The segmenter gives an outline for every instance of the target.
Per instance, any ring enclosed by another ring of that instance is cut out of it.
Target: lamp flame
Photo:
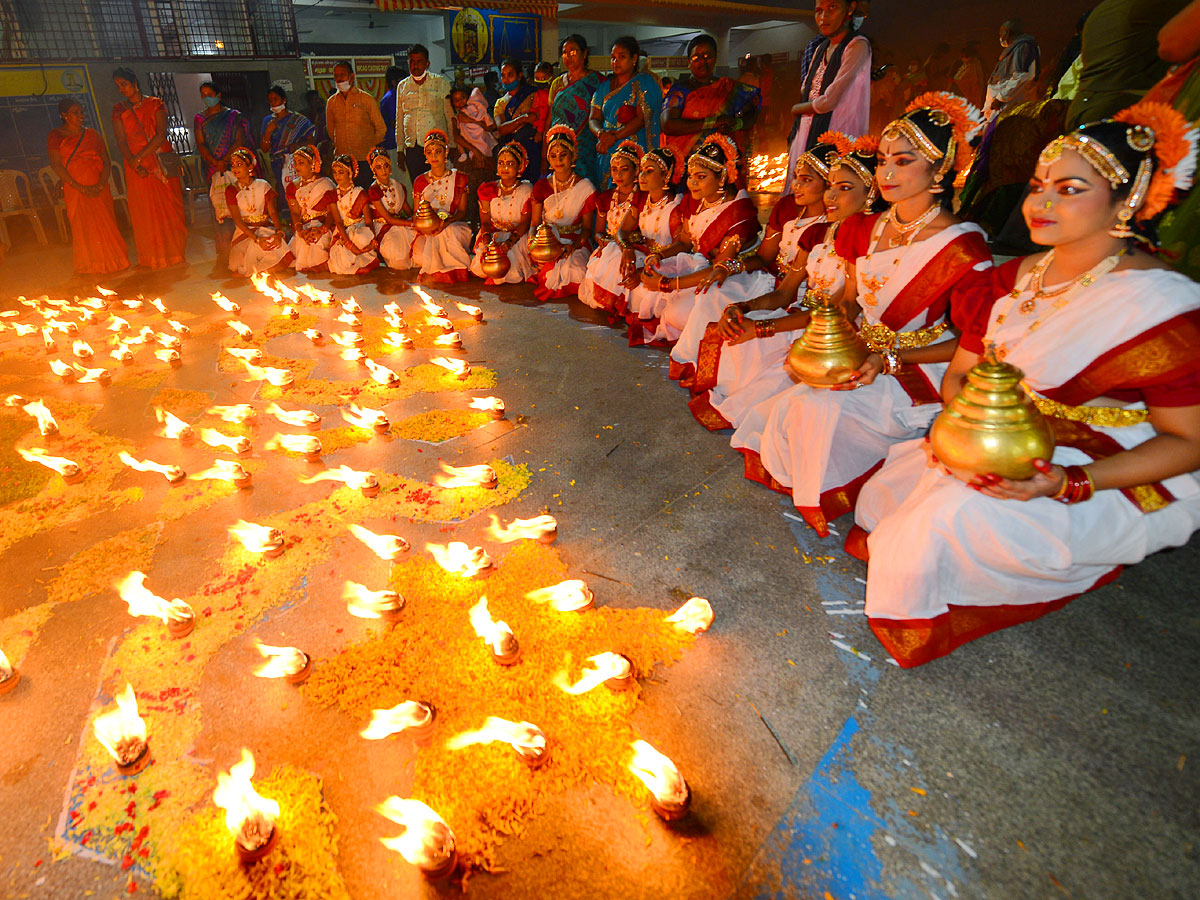
[[[245,380],[249,382],[264,381],[276,387],[283,387],[294,383],[294,376],[291,370],[273,367],[260,367],[247,362],[243,362],[247,372]]]
[[[353,426],[365,429],[379,429],[386,430],[390,424],[387,416],[383,411],[374,409],[361,407],[352,403],[346,408],[340,410],[342,416],[345,421]]]
[[[415,345],[409,336],[398,331],[387,332],[383,340],[387,344],[398,349],[412,349]],[[389,322],[393,328],[398,328],[397,322]]]
[[[349,326],[353,329],[357,327],[361,328],[361,321],[358,315],[350,313],[344,313],[336,317],[336,321]]]
[[[146,751],[146,726],[138,711],[136,697],[131,684],[127,683],[125,689],[116,696],[117,708],[98,715],[93,721],[93,729],[95,736],[117,763],[123,766],[131,765]]]
[[[496,487],[498,480],[497,473],[493,467],[485,464],[463,467],[457,467],[439,462],[444,474],[434,475],[435,484],[444,488],[477,487]]]
[[[258,348],[241,348],[225,347],[226,352],[240,361],[254,363],[260,361],[263,357],[263,351]]]
[[[256,418],[257,414],[256,410],[248,404],[239,404],[231,406],[214,406],[209,408],[208,412],[219,417],[225,422],[235,424],[243,424]]]
[[[350,314],[362,314],[363,309],[354,297],[351,297],[342,303],[341,307],[344,312]]]
[[[248,452],[251,448],[251,442],[245,436],[227,436],[213,428],[203,428],[200,433],[201,440],[207,445],[214,448],[222,448],[230,452],[239,454]]]
[[[637,740],[632,743],[633,757],[629,765],[630,770],[648,789],[657,803],[666,813],[681,812],[686,809],[690,796],[689,788],[673,762],[644,740]]]
[[[190,425],[164,409],[155,406],[155,414],[157,419],[163,426],[162,430],[158,432],[159,435],[171,439],[180,439],[187,440],[194,436],[193,430]]]
[[[425,324],[430,327],[440,329],[444,332],[449,333],[453,331],[453,325],[451,321],[443,316],[439,314],[427,316]]]
[[[255,273],[250,276],[250,280],[254,288],[269,299],[276,303],[281,303],[283,299],[282,293],[271,287],[268,282],[268,275],[265,273]]]
[[[173,349],[159,349],[154,351],[154,356],[162,362],[171,363],[178,363],[181,359],[179,352]],[[80,382],[84,381],[81,377]]]
[[[168,334],[164,332],[157,332],[153,337],[162,347],[170,349],[179,349],[182,345],[180,338],[175,335]]]
[[[515,643],[512,629],[506,622],[494,620],[489,612],[487,597],[482,595],[480,599],[470,610],[469,615],[470,622],[477,635],[489,645],[495,655],[499,656],[511,654]]]
[[[470,374],[470,365],[466,360],[441,357],[432,357],[429,361],[433,364],[437,365],[447,370],[449,374],[453,374],[461,380],[465,380]]]
[[[77,479],[83,470],[74,461],[64,458],[51,456],[47,454],[45,450],[40,448],[32,448],[28,450],[18,447],[18,452],[21,457],[30,462],[35,462],[53,470],[58,474],[68,479]]]
[[[5,653],[0,649],[0,682],[5,681],[12,678],[15,670]]]
[[[177,334],[186,336],[186,335],[190,334],[190,327],[178,321],[168,319],[168,324]]]
[[[677,629],[694,634],[702,633],[709,629],[714,619],[714,612],[708,600],[700,597],[692,597],[674,613],[664,620],[673,623]]]
[[[51,411],[45,405],[41,399],[22,406],[23,411],[33,417],[37,422],[40,433],[44,436],[52,435],[59,431],[59,427]]]
[[[377,619],[387,615],[395,615],[403,608],[404,600],[396,592],[387,590],[373,591],[356,582],[346,581],[342,597],[347,601],[347,611],[355,617],[367,619]]]
[[[448,874],[456,859],[455,839],[453,833],[441,817],[421,801],[391,796],[376,808],[377,812],[405,829],[400,836],[389,838],[381,838],[381,843],[386,847],[399,853],[408,862],[428,874]]]
[[[432,316],[436,316],[440,317],[445,315],[445,309],[435,302],[430,294],[421,287],[416,285],[414,292],[420,300],[422,307]]]
[[[389,709],[377,709],[372,711],[372,718],[369,724],[360,732],[360,736],[368,740],[380,740],[407,729],[419,729],[429,725],[433,718],[433,711],[428,705],[419,702],[407,700]]]
[[[351,523],[348,527],[352,534],[364,544],[381,559],[390,561],[410,549],[410,543],[400,536],[377,534],[359,525]]]
[[[270,841],[279,812],[279,805],[276,801],[261,797],[254,789],[251,780],[255,771],[255,761],[250,752],[243,748],[240,761],[232,766],[228,774],[222,772],[218,776],[218,785],[212,796],[215,805],[224,810],[226,826],[238,845],[248,851],[258,850]]]
[[[316,437],[311,435],[289,435],[277,433],[265,445],[267,449],[279,449],[311,455],[320,453],[322,449],[321,441]]]
[[[218,305],[222,310],[233,315],[240,315],[240,308],[238,304],[230,300],[219,292],[212,293],[212,301]]]
[[[368,358],[367,357],[364,361],[374,381],[385,386],[390,386],[399,382],[399,376],[391,369]]]
[[[274,402],[264,410],[267,414],[272,415],[284,424],[296,427],[311,427],[320,423],[321,417],[308,410],[285,411]]]
[[[69,365],[58,359],[54,359],[49,362],[49,366],[53,373],[65,381],[73,380],[74,376],[74,369]]]
[[[355,332],[351,331],[343,331],[331,334],[332,340],[338,345],[346,348],[360,346],[363,342],[362,336]]]
[[[340,353],[341,359],[347,362],[362,362],[366,360],[366,355],[364,350],[359,347],[349,347],[343,349]]]
[[[330,305],[333,296],[332,292],[319,289],[310,284],[304,284],[297,289],[299,293],[309,297],[314,303],[322,305]]]
[[[378,485],[378,478],[371,472],[357,471],[344,464],[336,469],[325,469],[310,477],[300,479],[301,484],[311,484],[323,481],[339,481],[354,489],[362,489]]]
[[[594,604],[594,594],[584,581],[576,579],[562,581],[556,585],[527,592],[526,598],[536,603],[549,604],[557,612],[572,612],[584,609]]]
[[[491,567],[492,561],[486,552],[480,547],[471,548],[466,543],[454,541],[446,545],[428,543],[424,546],[440,567],[446,571],[458,575],[463,578],[470,578]]]
[[[244,340],[250,340],[253,334],[252,329],[244,323],[236,320],[229,320],[226,324],[232,329]]]
[[[316,329],[311,328],[305,330],[303,333],[305,337],[309,339],[312,343],[317,344],[321,343],[324,339],[324,336],[322,332]]]
[[[245,550],[252,553],[268,553],[280,550],[283,544],[283,536],[280,530],[272,527],[249,522],[239,519],[235,525],[228,528],[229,534],[239,541]]]
[[[507,543],[524,539],[541,539],[556,532],[558,524],[553,516],[546,514],[530,519],[515,519],[509,525],[502,527],[499,518],[495,513],[490,513],[491,523],[488,529],[489,535],[495,540],[502,543]]]
[[[123,451],[119,453],[119,460],[130,468],[140,472],[156,472],[162,475],[171,483],[176,483],[182,480],[187,474],[179,466],[158,464],[150,460],[139,460]]]
[[[471,398],[469,402],[469,407],[477,410],[486,411],[503,416],[506,408],[503,400],[494,396],[480,397]]]
[[[434,342],[435,346],[453,348],[462,348],[461,334],[452,331],[435,337]]]
[[[479,307],[462,303],[457,300],[455,304],[458,309],[477,321],[483,321],[483,310]]]
[[[266,660],[253,674],[258,677],[269,678],[276,678],[294,676],[301,672],[309,663],[309,656],[295,647],[277,647],[264,644],[256,640],[256,646],[259,652]]]
[[[613,652],[605,652],[588,658],[586,662],[591,665],[591,669],[585,669],[581,678],[573,684],[567,680],[566,672],[560,672],[553,682],[567,694],[581,695],[610,680],[624,680],[631,676],[632,668],[628,658]]]
[[[243,481],[249,477],[245,469],[237,462],[218,458],[215,462],[213,467],[189,476],[193,480],[217,480],[233,482]]]
[[[787,170],[788,154],[783,154],[772,157],[766,154],[756,154],[748,159],[747,163],[749,190],[765,193],[776,193],[782,190],[786,178]]]
[[[506,743],[523,756],[538,757],[545,753],[547,743],[545,734],[535,725],[526,721],[518,723],[496,717],[488,717],[479,730],[463,732],[450,738],[446,743],[447,749],[456,750],[475,744],[486,744],[494,742]]]
[[[85,341],[81,340],[75,340],[72,345],[72,352],[77,358],[84,359],[89,359],[94,356],[94,352],[90,345]]]
[[[168,625],[173,621],[179,623],[186,622],[194,618],[193,610],[187,603],[177,598],[167,601],[149,591],[145,586],[146,575],[139,571],[133,571],[117,584],[116,588],[122,600],[127,603],[130,615],[137,617],[143,616],[159,618],[163,623]]]

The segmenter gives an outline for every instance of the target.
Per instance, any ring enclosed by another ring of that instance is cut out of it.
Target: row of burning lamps
[[[246,749],[239,763],[220,775],[213,800],[223,810],[239,858],[249,865],[269,853],[277,841],[278,802],[259,796],[253,787],[254,759]],[[376,810],[405,829],[399,836],[381,839],[432,880],[448,877],[458,866],[453,832],[435,812],[420,801],[392,796]],[[149,761],[149,745],[132,686],[127,684],[114,709],[95,717],[94,734],[112,756],[121,775],[137,775]],[[652,808],[666,821],[677,821],[690,811],[691,790],[673,762],[644,740],[633,741],[629,768],[647,787]],[[534,724],[489,717],[480,729],[458,733],[445,743],[451,751],[477,744],[506,743],[530,768],[538,768],[548,760],[548,737]],[[418,740],[428,740],[435,726],[436,709],[427,702],[407,700],[391,708],[374,710],[369,724],[360,732],[363,739],[380,740],[404,731]],[[133,572],[117,586],[132,614],[161,617],[174,637],[189,634],[195,622],[190,608],[181,600],[166,601],[145,589],[143,573]],[[603,685],[614,691],[627,690],[637,682],[629,658],[608,651],[589,658],[581,677],[572,683],[562,671],[553,682],[567,694],[580,695]],[[495,662],[508,667],[520,660],[520,648],[509,625],[490,616],[485,595],[468,612],[472,627],[488,646]],[[302,683],[312,671],[311,657],[296,648],[256,644],[265,661],[254,673],[258,677],[283,678],[294,684]],[[404,602],[394,591],[375,592],[349,581],[344,594],[350,613],[363,618],[387,618],[394,622]],[[572,580],[526,593],[526,598],[564,612],[589,610],[594,604],[594,595],[582,580]],[[547,515],[502,526],[493,512],[489,532],[501,542],[530,538],[553,541],[558,523]],[[694,597],[665,619],[681,630],[694,634],[708,630],[714,615],[708,600]],[[376,534],[358,525],[349,525],[351,532],[382,558],[391,559],[408,549],[408,542],[397,536]],[[473,563],[491,565],[464,545],[426,545],[442,566],[454,571],[456,553],[473,556]]]

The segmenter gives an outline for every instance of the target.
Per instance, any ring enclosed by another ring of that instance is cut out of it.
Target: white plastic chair
[[[60,180],[52,166],[46,166],[38,170],[38,179],[45,196],[47,203],[55,215],[61,240],[65,243],[70,240],[65,205],[65,201],[59,188]]]
[[[42,224],[33,203],[28,176],[21,171],[3,168],[0,172],[0,242],[11,248],[11,240],[8,232],[7,219],[16,216],[23,216],[29,219],[39,243],[46,246],[48,242]]]

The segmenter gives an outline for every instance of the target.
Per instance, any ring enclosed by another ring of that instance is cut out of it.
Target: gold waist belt
[[[904,332],[897,332],[882,323],[871,324],[863,326],[860,331],[861,336],[872,350],[876,352],[887,350],[903,350],[927,346],[932,343],[946,331],[949,323],[943,322],[935,326]]]
[[[312,214],[304,215],[303,220],[305,223],[318,221],[322,221],[325,217],[325,213],[314,213]]]
[[[1083,405],[1084,406],[1070,406],[1044,397],[1030,391],[1030,395],[1039,411],[1046,416],[1086,424],[1090,426],[1114,428],[1127,427],[1143,423],[1149,419],[1149,409],[1132,409]]]
[[[257,226],[267,223],[269,221],[269,217],[265,216],[251,216],[243,215],[242,218],[245,224]]]
[[[514,233],[518,223],[510,223],[493,220],[493,227],[495,231]]]

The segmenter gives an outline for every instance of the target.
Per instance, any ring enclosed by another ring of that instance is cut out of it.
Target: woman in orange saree
[[[114,132],[123,156],[129,209],[138,255],[138,264],[154,268],[162,268],[183,262],[187,235],[181,184],[178,172],[170,171],[170,162],[165,167],[163,157],[173,158],[173,152],[166,138],[167,127],[165,106],[160,98],[142,96],[135,72],[125,68],[117,68],[113,76],[114,84],[125,100],[113,107]]]
[[[96,131],[84,126],[84,109],[75,97],[67,97],[59,103],[59,112],[64,124],[50,132],[47,142],[48,161],[60,179],[73,239],[75,274],[104,275],[124,270],[130,266],[125,241],[117,226],[108,179],[110,161],[106,146]]]

